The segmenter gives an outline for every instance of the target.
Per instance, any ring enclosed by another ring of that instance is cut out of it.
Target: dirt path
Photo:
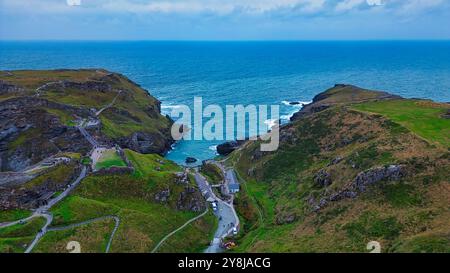
[[[156,246],[152,251],[151,253],[155,253],[163,243],[173,235],[179,231],[183,229],[191,223],[197,220],[206,215],[209,210],[208,207],[203,213],[193,218],[188,221],[183,225],[170,233],[163,238]]]

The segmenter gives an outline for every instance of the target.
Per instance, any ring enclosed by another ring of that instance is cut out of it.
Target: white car
[[[233,227],[232,231],[233,233],[233,235],[237,235],[238,233],[237,227]]]
[[[218,207],[216,202],[214,202],[211,204],[212,206],[213,211],[217,211]]]

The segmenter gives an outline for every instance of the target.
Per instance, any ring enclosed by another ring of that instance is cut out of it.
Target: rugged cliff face
[[[173,141],[170,135],[171,119],[160,114],[160,102],[148,94],[148,92],[121,75],[101,70],[55,70],[51,71],[22,71],[0,72],[0,223],[9,222],[21,219],[21,223],[1,230],[0,239],[0,252],[24,252],[25,248],[44,225],[43,218],[24,219],[37,209],[53,215],[52,226],[65,226],[105,218],[105,221],[77,227],[67,233],[61,230],[56,237],[45,235],[33,252],[66,252],[66,242],[72,240],[86,242],[83,246],[84,252],[98,252],[105,247],[104,239],[111,233],[108,221],[112,215],[121,221],[111,249],[112,252],[151,252],[162,238],[194,217],[204,212],[208,205],[194,182],[184,169],[161,156],[169,150]],[[210,233],[214,232],[215,216],[211,213],[207,213],[193,224],[186,227],[175,242],[169,242],[162,246],[159,251],[177,252],[203,250],[209,243]]]
[[[450,106],[423,100],[407,100],[382,92],[370,91],[347,85],[338,85],[315,97],[314,102],[295,115],[291,123],[281,128],[279,150],[270,153],[259,151],[259,142],[248,142],[229,156],[228,160],[238,171],[242,179],[246,181],[243,191],[235,202],[243,219],[244,235],[239,242],[241,251],[340,252],[344,251],[364,252],[369,241],[377,240],[381,243],[383,252],[445,252],[450,251],[450,208],[449,181],[450,159],[448,150],[450,146],[450,122],[444,117]]]
[[[152,153],[165,154],[170,148],[173,141],[170,135],[170,128],[172,121],[160,114],[160,102],[148,94],[148,92],[121,75],[102,70],[56,70],[52,71],[22,71],[0,72],[0,171],[20,171],[58,152],[72,152],[83,153],[91,149],[91,145],[82,137],[76,126],[84,120],[89,122],[88,129],[100,144],[116,144],[143,153]]]

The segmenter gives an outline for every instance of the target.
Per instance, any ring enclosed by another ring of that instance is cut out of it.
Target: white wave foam
[[[281,115],[280,118],[282,120],[290,121],[290,120],[294,115],[296,113],[299,111],[299,107],[300,109],[302,108],[306,105],[312,103],[312,101],[299,101],[299,103],[298,105],[294,105],[288,104],[290,103],[286,101],[281,102],[286,105],[292,106],[295,109],[288,114],[284,115]],[[285,102],[286,102],[288,103],[286,104]]]
[[[161,109],[177,109],[182,107],[182,105],[161,105]]]
[[[217,151],[217,146],[219,145],[212,145],[214,146],[209,146],[209,149],[213,151]]]
[[[287,101],[282,101],[281,103],[287,106],[295,107],[300,108],[298,107],[303,107],[305,105],[312,103],[312,101],[291,101],[294,102],[298,102],[298,104],[291,104],[291,102]]]
[[[264,124],[265,124],[269,127],[267,128],[270,129],[276,125],[277,123],[277,119],[269,119],[265,121]]]

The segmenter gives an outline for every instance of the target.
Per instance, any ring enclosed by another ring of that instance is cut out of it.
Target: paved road
[[[48,226],[52,223],[53,219],[53,216],[50,214],[37,214],[36,218],[41,216],[46,218],[46,223],[42,229],[37,234],[32,242],[25,251],[25,253],[31,253],[31,252],[42,237],[46,234],[48,230]]]
[[[224,251],[220,246],[221,240],[227,236],[231,235],[233,226],[239,226],[239,219],[232,205],[225,202],[216,196],[212,190],[211,186],[203,176],[197,172],[196,172],[194,176],[200,190],[203,194],[206,190],[216,201],[219,208],[214,213],[219,220],[218,227],[215,233],[214,238],[209,247],[205,251],[205,253],[216,253]]]
[[[87,171],[87,169],[84,165],[79,176],[78,177],[73,183],[68,186],[68,188],[56,197],[48,201],[47,205],[43,206],[36,210],[38,212],[48,211],[52,207],[70,194],[73,189],[78,186],[78,184],[86,177]]]
[[[206,215],[209,209],[207,208],[202,214],[197,216],[193,218],[188,221],[183,225],[170,233],[163,238],[152,251],[151,253],[155,253],[164,242],[173,235],[179,231],[183,229],[191,223]]]

